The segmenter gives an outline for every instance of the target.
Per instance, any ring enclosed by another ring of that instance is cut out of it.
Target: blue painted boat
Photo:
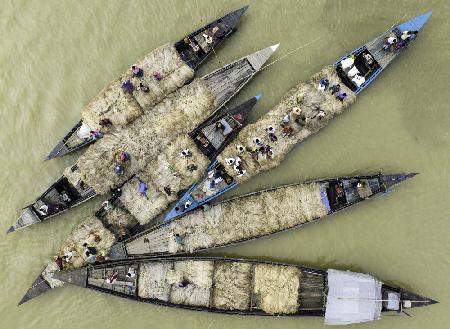
[[[368,87],[393,60],[405,50],[416,37],[416,33],[420,30],[430,17],[433,12],[429,11],[406,22],[389,29],[385,32],[376,38],[350,52],[333,64],[342,82],[355,93],[358,94]],[[193,184],[176,203],[174,207],[166,214],[165,220],[170,221],[187,213],[199,207],[207,205],[211,201],[231,189],[237,186],[237,183],[229,176],[222,177],[220,185],[216,186],[213,181],[222,174],[221,164],[216,161],[211,164],[202,180],[198,183]],[[408,31],[412,33],[403,41],[402,35]],[[393,38],[397,41],[390,45],[386,42],[389,38]],[[208,188],[208,184],[212,184],[213,188]],[[215,174],[216,170],[219,174]]]

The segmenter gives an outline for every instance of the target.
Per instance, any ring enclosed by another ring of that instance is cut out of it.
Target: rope
[[[257,71],[255,73],[260,71],[274,64],[279,61],[296,52],[312,44],[321,39],[321,35],[313,40],[296,48],[277,59],[262,67]]]

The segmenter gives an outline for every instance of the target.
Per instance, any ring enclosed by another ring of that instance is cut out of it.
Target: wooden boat
[[[182,38],[174,44],[175,48],[179,54],[181,59],[190,67],[195,70],[201,65],[210,54],[216,51],[219,45],[236,31],[237,24],[249,6],[246,6],[219,18]],[[96,138],[89,134],[91,128],[80,120],[63,138],[54,148],[45,159],[48,160],[56,157],[60,157],[83,148],[95,142]],[[214,37],[211,43],[206,43],[202,35],[215,28],[219,28],[218,32],[214,33]],[[186,40],[190,41],[188,44]]]
[[[330,325],[359,323],[377,320],[381,317],[381,313],[390,312],[400,313],[406,309],[427,306],[438,302],[398,287],[387,285],[370,275],[332,269],[324,270],[284,263],[239,259],[201,257],[189,258],[171,258],[141,259],[111,262],[57,273],[57,278],[71,284],[124,298],[147,303],[199,311],[227,314],[271,316],[319,316],[325,318],[325,323]]]
[[[96,195],[93,189],[86,185],[81,183],[75,186],[69,183],[65,176],[62,176],[53,184],[33,203],[24,208],[18,220],[8,229],[7,233],[13,232],[24,227],[43,221],[62,213],[92,198]],[[77,169],[75,164],[70,170],[74,171]]]
[[[20,218],[14,225],[10,227],[7,233],[44,221],[88,200],[96,195],[95,191],[87,185],[81,183],[76,186],[71,185],[65,176],[62,176],[38,199],[32,204],[27,206],[23,211]],[[192,132],[191,137],[198,142],[200,150],[212,160],[220,150],[233,140],[238,132],[244,125],[249,113],[261,96],[262,95],[258,95],[232,109],[224,108],[213,115],[200,125]],[[213,129],[219,121],[223,125],[227,125],[227,129],[226,133]],[[112,202],[117,202],[118,195],[116,191],[109,201]],[[76,171],[76,164],[71,170]]]
[[[256,52],[223,67],[208,74],[202,78],[216,97],[217,106],[214,111],[206,120],[193,131],[191,135],[198,141],[197,138],[203,130],[208,129],[208,122],[214,121],[217,116],[225,114],[230,110],[223,106],[247,84],[275,51],[279,45],[274,45]],[[63,175],[33,203],[24,208],[21,215],[14,225],[10,227],[7,233],[35,224],[54,216],[78,205],[86,201],[97,194],[90,186],[81,181],[75,186],[68,182],[66,177]],[[215,147],[209,148],[211,155],[216,154],[236,136],[236,132],[243,126],[233,117],[225,117],[218,118],[220,120],[229,121],[226,125],[233,126],[232,131],[224,143],[220,144],[218,140],[211,140],[211,143],[216,143],[217,149]],[[52,203],[62,198],[66,194],[70,195],[70,191],[78,191],[78,194],[74,194],[75,198],[71,199],[70,206],[62,206]],[[261,96],[257,96],[254,100],[250,100],[248,105],[242,104],[243,108],[238,108],[234,111],[240,112],[243,109],[248,107]],[[46,215],[44,210],[42,213],[38,210],[44,205],[49,208]],[[72,172],[76,171],[78,167],[72,166]],[[112,189],[120,188],[123,184],[120,184]],[[208,138],[217,138],[217,135],[212,135]],[[245,119],[246,114],[245,110],[242,115]],[[49,193],[53,196],[47,199]],[[63,182],[63,184],[58,185],[58,182]],[[54,188],[57,184],[58,188]],[[207,148],[204,148],[205,153]]]
[[[374,199],[384,195],[393,190],[394,186],[416,175],[412,174],[383,175],[383,174],[326,179],[284,186],[258,191],[210,205],[211,209],[203,211],[198,210],[181,218],[174,219],[173,223],[182,223],[196,214],[218,214],[223,213],[225,209],[216,209],[226,204],[234,207],[243,212],[242,222],[257,221],[245,214],[241,206],[235,206],[244,200],[253,199],[255,203],[266,203],[264,196],[272,192],[279,193],[289,193],[290,199],[294,199],[292,188],[300,187],[313,183],[319,185],[320,196],[318,197],[326,208],[326,212],[320,217],[311,218],[303,223],[273,230],[271,233],[265,232],[244,238],[240,237],[228,241],[190,250],[176,250],[176,252],[169,250],[169,238],[173,236],[170,224],[162,218],[160,224],[154,224],[148,228],[138,225],[129,232],[129,236],[121,237],[116,235],[119,242],[112,246],[109,258],[114,260],[127,258],[146,257],[158,257],[199,251],[227,246],[281,233],[290,229],[300,228],[309,223],[315,222],[322,218],[368,199]],[[96,217],[101,220],[104,226],[111,231],[115,231],[108,222],[108,209],[118,208],[126,211],[120,201],[120,191],[117,191],[96,213]],[[51,289],[44,273],[41,273],[22,299],[21,304]],[[342,188],[344,193],[339,195],[336,192],[336,188]],[[224,224],[222,230],[227,230],[228,235],[233,234]],[[192,227],[194,232],[201,232],[201,227]],[[358,187],[358,183],[363,183],[365,187]],[[200,219],[200,223],[206,222],[206,218]],[[185,240],[190,239],[189,235],[185,235]],[[223,225],[222,221],[218,221],[218,225]],[[300,210],[296,209],[297,216]],[[285,208],[289,211],[287,203]],[[260,213],[260,217],[265,216]],[[221,234],[219,229],[217,234]]]
[[[419,31],[427,21],[431,15],[431,11],[426,13],[388,30],[373,40],[355,49],[344,56],[334,63],[334,67],[340,80],[341,85],[345,85],[347,87],[357,95],[369,86],[393,60],[399,56],[415,38],[415,33],[402,48],[395,48],[391,51],[382,49],[389,37],[394,37],[399,40],[405,31]],[[168,221],[181,215],[186,211],[190,211],[218,197],[227,191],[237,186],[238,182],[228,174],[226,186],[217,189],[209,194],[207,199],[202,199],[198,200],[194,195],[197,189],[208,180],[207,176],[197,183],[193,184],[166,215],[166,220]],[[191,204],[189,209],[185,210],[182,205],[188,200]],[[215,165],[225,167],[225,163],[218,163]],[[357,79],[351,78],[355,76],[359,77]],[[370,65],[368,61],[369,57],[371,60]]]
[[[141,231],[135,235],[113,246],[111,250],[111,259],[117,259],[133,257],[155,257],[196,252],[228,246],[269,236],[293,229],[300,228],[307,224],[312,223],[363,201],[380,197],[392,191],[394,186],[416,175],[415,173],[401,174],[380,174],[348,177],[340,177],[293,184],[262,190],[208,205],[207,211],[198,209],[192,213],[184,212],[184,217],[170,220]],[[193,206],[197,205],[201,197],[209,194],[203,190],[191,192]],[[248,232],[243,232],[241,225],[246,225]],[[280,220],[280,217],[290,217],[290,220]],[[236,219],[237,214],[241,214],[240,218]]]

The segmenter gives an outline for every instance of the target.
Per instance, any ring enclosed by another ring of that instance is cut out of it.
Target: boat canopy
[[[367,274],[353,273],[355,272],[328,269],[328,291],[325,316],[325,324],[330,325],[341,325],[379,320],[382,307],[382,295],[381,291],[382,283],[371,276]]]

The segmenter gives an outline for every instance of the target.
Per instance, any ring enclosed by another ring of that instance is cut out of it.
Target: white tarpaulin
[[[356,273],[347,271],[341,271],[330,269],[328,271],[328,291],[325,318],[325,324],[330,325],[341,325],[379,320],[382,306],[382,297],[381,290],[382,282],[367,274]]]

